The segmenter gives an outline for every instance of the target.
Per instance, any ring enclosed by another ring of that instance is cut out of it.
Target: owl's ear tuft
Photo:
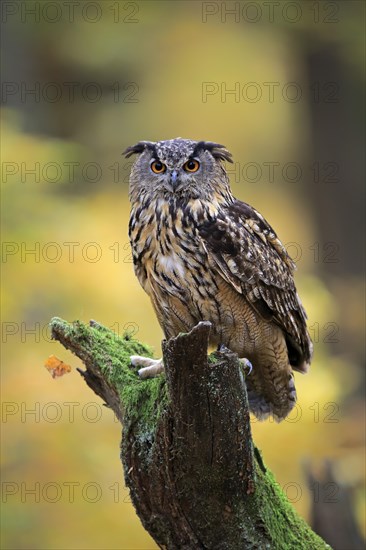
[[[155,143],[153,142],[145,141],[141,141],[136,144],[127,148],[122,154],[127,158],[128,158],[135,154],[139,154],[143,153],[146,149],[150,149],[154,152],[156,152],[155,149]]]
[[[232,155],[225,147],[225,146],[214,142],[204,141],[199,141],[196,146],[194,153],[197,154],[201,150],[207,150],[211,153],[214,158],[218,160],[227,161],[233,164]]]

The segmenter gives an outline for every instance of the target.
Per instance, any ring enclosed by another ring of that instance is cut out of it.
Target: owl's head
[[[222,195],[223,197],[230,196],[229,184],[223,161],[232,162],[231,155],[224,146],[216,143],[204,141],[195,141],[179,138],[156,142],[142,141],[126,149],[124,153],[127,158],[134,154],[138,156],[131,170],[130,183],[130,195],[131,201],[142,200],[146,197],[150,199],[161,199],[168,200],[175,198],[183,202],[192,199],[212,200],[214,196]]]

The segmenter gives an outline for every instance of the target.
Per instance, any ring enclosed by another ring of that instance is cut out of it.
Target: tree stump
[[[80,322],[70,324],[55,317],[51,322],[52,336],[79,357],[87,369],[80,372],[88,385],[113,410],[123,427],[121,454],[126,484],[130,490],[132,501],[143,525],[161,548],[172,549],[210,549],[214,550],[257,549],[290,549],[317,550],[330,548],[297,514],[266,467],[252,441],[248,402],[244,375],[237,356],[228,350],[219,351],[207,357],[210,323],[202,321],[188,333],[163,342],[163,355],[166,374],[150,380],[139,380],[137,372],[130,365],[130,355],[152,355],[150,349],[125,334],[123,338],[93,321],[87,326]]]

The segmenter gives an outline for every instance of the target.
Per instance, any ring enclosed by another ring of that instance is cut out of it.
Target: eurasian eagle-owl
[[[224,345],[252,363],[252,372],[246,378],[250,409],[261,420],[271,414],[279,421],[288,415],[297,400],[292,369],[306,373],[312,357],[312,345],[306,326],[306,314],[296,291],[293,276],[295,266],[275,232],[259,212],[249,205],[236,199],[232,194],[223,161],[232,162],[231,155],[224,146],[216,143],[178,138],[159,142],[142,141],[124,151],[127,157],[138,154],[130,175],[130,190],[131,212],[129,230],[135,272],[141,285],[150,297],[159,322],[167,339],[188,331],[200,321],[212,322],[211,345]],[[148,366],[140,372],[145,376],[162,369]],[[138,357],[136,364],[150,365]]]

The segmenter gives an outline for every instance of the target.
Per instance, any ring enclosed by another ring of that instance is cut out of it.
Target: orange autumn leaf
[[[49,371],[53,378],[60,377],[67,373],[71,372],[71,366],[65,363],[64,362],[53,355],[51,355],[47,360],[44,365],[47,370]]]

